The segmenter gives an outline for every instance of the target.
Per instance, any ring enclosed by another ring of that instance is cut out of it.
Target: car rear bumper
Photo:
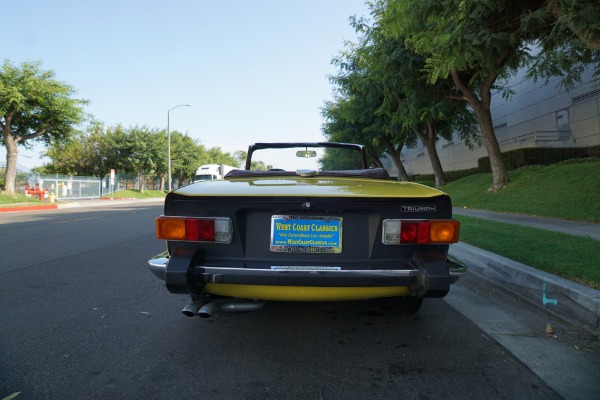
[[[347,288],[389,288],[381,292],[390,292],[391,288],[408,288],[409,294],[421,297],[442,297],[447,294],[450,284],[455,282],[459,276],[467,272],[467,268],[435,252],[417,252],[405,268],[393,270],[356,270],[264,269],[213,267],[203,265],[192,250],[185,248],[176,248],[170,258],[164,253],[148,261],[148,267],[156,276],[165,281],[168,289],[174,293],[204,293],[227,287],[235,288],[252,286],[259,287]]]

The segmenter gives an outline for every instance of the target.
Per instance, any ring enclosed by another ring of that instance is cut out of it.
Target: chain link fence
[[[134,174],[116,174],[114,180],[107,176],[102,181],[102,191],[105,196],[121,190],[141,190],[141,181],[138,175]],[[160,179],[156,178],[149,179],[146,179],[146,190],[167,190],[167,184],[165,180],[163,183],[164,187],[161,189]]]
[[[101,179],[94,177],[66,176],[60,175],[45,175],[33,173],[29,175],[28,185],[35,188],[37,185],[46,192],[45,197],[52,193],[56,199],[62,199],[66,200],[73,199],[88,199],[99,198],[102,196],[101,187]]]
[[[109,176],[102,178],[87,176],[70,176],[54,174],[39,174],[33,171],[24,172],[22,171],[17,171],[15,182],[15,191],[22,193],[26,193],[26,187],[34,188],[38,187],[44,191],[44,197],[48,198],[51,192],[56,199],[71,200],[82,199],[91,199],[105,197],[122,190],[141,190],[141,182],[140,177],[136,174],[116,174],[113,179]],[[157,178],[146,179],[146,189],[148,190],[167,190],[167,183],[165,179],[161,188],[161,180]],[[179,186],[177,179],[174,179],[173,186],[175,188]],[[3,173],[3,166],[0,164],[0,173]]]

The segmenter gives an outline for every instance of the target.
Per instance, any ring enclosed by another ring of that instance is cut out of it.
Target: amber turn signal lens
[[[459,239],[460,222],[455,220],[446,220],[442,221],[431,221],[430,230],[430,235],[429,233],[431,243],[457,243]]]
[[[156,235],[157,239],[162,240],[186,240],[186,223],[184,219],[162,218],[160,217],[156,219]]]

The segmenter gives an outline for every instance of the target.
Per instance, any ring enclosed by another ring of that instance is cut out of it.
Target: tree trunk
[[[494,132],[493,123],[490,109],[491,99],[491,88],[495,80],[498,75],[493,73],[489,74],[479,88],[480,98],[463,82],[458,72],[452,70],[451,74],[453,81],[461,92],[463,96],[458,99],[467,101],[471,106],[475,114],[479,124],[484,145],[488,154],[491,166],[493,179],[492,186],[487,190],[496,192],[507,185],[509,181],[508,175],[501,153],[500,147]]]
[[[162,174],[160,177],[160,185],[159,189],[160,191],[164,191],[165,189],[165,178]]]
[[[8,132],[4,132],[4,141],[7,153],[6,156],[6,164],[4,185],[4,189],[7,194],[15,194],[15,189],[16,173],[18,153],[18,146],[17,148],[18,141],[15,137]],[[10,128],[5,127],[5,131]]]
[[[443,170],[436,147],[436,136],[435,131],[431,123],[428,122],[426,132],[423,132],[416,128],[413,128],[413,130],[417,136],[421,139],[427,150],[434,174],[435,178],[435,184],[437,188],[444,186],[446,183],[444,174]]]
[[[145,193],[147,186],[147,179],[145,175],[143,173],[142,178],[143,178],[140,192],[143,193]]]
[[[398,170],[398,180],[407,181],[411,181],[406,171],[400,158],[400,155],[403,145],[402,143],[397,150],[391,142],[385,135],[383,138],[384,142],[392,159]]]
[[[379,168],[384,168],[382,163],[378,156],[371,151],[368,148],[366,149],[369,156],[373,163]]]
[[[493,179],[492,186],[487,190],[494,192],[496,192],[504,187],[508,184],[509,180],[508,174],[503,160],[501,150],[495,134],[490,110],[482,105],[480,104],[472,107],[480,124],[480,125],[483,142],[486,148],[490,162]]]
[[[138,181],[139,189],[140,193],[145,193],[146,185],[147,183],[145,174],[143,171],[139,171],[141,172],[138,172]]]

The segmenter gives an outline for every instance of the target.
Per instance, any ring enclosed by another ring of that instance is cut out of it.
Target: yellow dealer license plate
[[[275,252],[308,253],[342,253],[342,217],[307,216],[273,215],[271,219],[271,236],[270,251]]]

